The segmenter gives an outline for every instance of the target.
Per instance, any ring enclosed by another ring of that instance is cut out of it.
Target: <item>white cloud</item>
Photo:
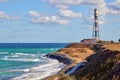
[[[55,6],[55,7],[60,9],[59,12],[60,15],[64,17],[76,18],[79,17],[83,16],[84,17],[85,15],[81,13],[74,12],[71,10],[69,10],[70,5],[71,6],[76,6],[74,5],[85,7],[87,6],[90,11],[91,9],[91,11],[95,8],[97,8],[99,11],[99,24],[104,24],[105,22],[105,16],[110,14],[111,16],[111,14],[114,15],[120,15],[120,0],[115,0],[114,2],[107,4],[109,3],[105,2],[105,0],[46,0],[50,5]],[[90,24],[91,24],[91,21],[87,20],[86,21],[87,22]],[[90,20],[92,20],[91,18]],[[84,21],[86,20],[82,21],[84,22]]]
[[[67,9],[70,7],[68,6],[75,5],[79,5],[88,6],[94,8],[95,8],[95,7],[99,9],[101,15],[112,14],[120,14],[120,10],[119,12],[120,8],[120,0],[117,0],[110,4],[108,8],[108,4],[104,1],[106,0],[46,0],[50,3],[49,4],[56,6],[58,8],[63,9]]]
[[[35,11],[30,11],[28,12],[30,16],[35,17],[40,17],[41,15],[41,14]]]
[[[80,3],[82,4],[87,5],[101,5],[105,3],[104,0],[84,0]]]
[[[120,15],[120,11],[119,10],[109,9],[108,10],[108,14],[116,15]]]
[[[95,0],[97,1],[93,0],[48,0],[50,4],[63,5],[77,5],[81,4],[88,5],[89,4],[90,5],[94,5],[103,4],[104,2],[104,0]]]
[[[74,12],[71,10],[69,10],[69,7],[72,6],[76,5],[81,6],[89,6],[89,10],[90,9],[98,8],[100,13],[99,15],[105,16],[108,12],[108,7],[107,9],[106,4],[104,0],[47,0],[49,3],[50,4],[55,6],[60,9],[59,12],[60,15],[64,17],[74,18],[81,17],[83,16],[84,17],[84,15],[85,14]],[[90,24],[93,23],[91,21],[91,19],[87,20],[86,20],[85,24],[87,21],[89,25]],[[100,19],[100,24],[103,24],[104,23],[104,19],[102,19],[104,18]],[[84,19],[83,23],[84,22],[86,18],[85,17]]]
[[[109,11],[108,12],[109,14],[120,15],[120,0],[117,0],[109,4],[108,5]]]
[[[50,4],[55,4],[68,5],[72,5],[79,4],[84,0],[48,0]]]
[[[95,8],[96,6],[99,10],[100,15],[103,15],[105,18],[105,16],[110,14],[115,15],[120,15],[120,0],[117,0],[113,2],[109,4],[108,4],[104,2],[103,1],[101,5],[96,5]]]
[[[16,16],[11,16],[2,11],[0,11],[0,19],[6,20],[10,20],[8,21],[13,20],[18,20],[20,18]]]
[[[66,9],[62,9],[59,11],[61,16],[73,18],[76,17],[82,17],[82,14],[80,13],[76,13],[71,10]]]
[[[0,2],[7,2],[9,0],[0,0]]]
[[[93,27],[94,23],[94,16],[90,17],[83,17],[82,22],[80,23]],[[106,23],[105,22],[104,18],[100,18],[99,16],[98,20],[98,24],[102,25],[102,24]]]
[[[48,4],[51,4],[59,8],[67,8],[71,5],[99,5],[104,4],[104,0],[46,0],[50,3]]]
[[[55,24],[59,24],[64,25],[69,24],[69,21],[67,20],[62,19],[58,16],[46,16],[42,15],[39,13],[35,11],[29,11],[28,13],[30,17],[30,21],[33,23],[42,24],[49,24],[47,23]]]
[[[107,15],[108,9],[106,5],[106,3],[103,4],[95,6],[99,11],[99,15],[104,15],[105,17],[106,13]]]
[[[0,2],[3,2],[14,1],[12,2],[17,1],[19,0],[0,0]]]
[[[109,14],[116,15],[120,15],[120,10],[116,10],[119,9],[114,7],[119,6],[119,8],[120,8],[119,4],[120,6],[120,0],[116,0],[116,1],[109,4],[105,3],[106,2],[101,2],[102,4],[94,6],[95,7],[99,9],[99,15],[101,15],[105,17],[105,16]]]
[[[120,0],[117,0],[111,3],[110,4],[109,6],[114,9],[116,10],[120,10]]]
[[[56,5],[57,8],[64,9],[68,9],[69,7],[69,6],[61,4]]]

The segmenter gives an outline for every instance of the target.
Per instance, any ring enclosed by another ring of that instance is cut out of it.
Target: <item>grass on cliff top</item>
[[[67,56],[68,58],[72,59],[75,63],[80,62],[86,60],[84,59],[94,53],[93,50],[91,50],[88,46],[84,44],[74,43],[75,44],[71,44],[67,46],[66,47],[59,50],[58,51],[57,53],[59,54],[63,54]]]
[[[102,46],[106,49],[108,49],[114,51],[120,51],[120,43],[115,43],[117,44],[113,43],[115,44],[111,43],[112,44],[108,43],[110,44],[105,44]]]
[[[86,54],[85,57],[83,58],[87,57],[86,59],[88,60],[88,62],[85,67],[81,68],[78,68],[73,75],[67,76],[63,75],[65,74],[60,74],[51,78],[47,79],[48,80],[120,80],[120,44],[103,44],[103,46],[96,47],[98,46],[94,45],[87,45],[75,44],[71,44],[69,45],[64,48],[59,50],[58,53],[65,54],[68,56],[69,56],[75,59],[76,60],[81,58],[82,54],[84,54],[87,52],[92,51],[91,49],[95,49],[96,54],[91,54],[87,55],[86,57]],[[90,56],[88,57],[87,56]]]
[[[120,44],[103,44],[103,47],[99,50],[90,58],[88,63],[87,63],[85,67],[81,68],[78,68],[75,73],[76,80],[120,80]]]

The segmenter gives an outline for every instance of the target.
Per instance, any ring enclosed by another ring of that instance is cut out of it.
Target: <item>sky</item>
[[[0,43],[63,43],[74,42],[78,42],[83,39],[92,38],[93,31],[94,17],[93,12],[95,8],[97,8],[99,12],[99,16],[98,17],[99,21],[100,39],[103,40],[110,40],[117,41],[120,37],[120,0],[0,0]]]

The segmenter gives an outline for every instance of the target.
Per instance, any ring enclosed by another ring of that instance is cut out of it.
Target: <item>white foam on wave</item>
[[[1,59],[1,60],[5,60],[18,61],[29,62],[33,62],[44,61],[39,59],[43,58],[43,56],[37,54],[33,54],[21,53],[16,53],[14,54],[13,54],[9,56],[5,56],[2,58]]]
[[[13,59],[15,58],[11,59],[13,58],[10,59],[10,58],[6,56],[7,57],[0,59],[2,60],[6,60],[13,61],[17,61],[30,62],[38,62],[40,60],[38,59]]]
[[[20,76],[10,79],[11,80],[40,80],[44,78],[54,74],[61,70],[64,66],[65,68],[65,65],[61,63],[60,63],[56,60],[51,60],[51,58],[47,64],[39,65],[38,66],[27,69],[20,70],[26,72],[28,72]]]
[[[22,56],[36,56],[36,54],[32,54],[22,53],[15,53],[15,55]]]
[[[8,54],[8,52],[0,52],[0,54]]]
[[[7,72],[29,72],[29,68],[25,69],[23,69],[17,70],[11,70]]]

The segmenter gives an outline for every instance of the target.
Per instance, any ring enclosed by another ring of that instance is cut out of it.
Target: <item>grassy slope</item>
[[[77,80],[120,80],[120,44],[103,44],[103,46],[97,50],[96,54],[95,54],[90,58],[88,58],[89,61],[84,68],[81,68],[77,69],[77,70],[74,75],[75,75],[76,79]]]
[[[67,56],[67,57],[71,59],[76,63],[80,62],[86,60],[84,59],[94,53],[93,50],[90,49],[91,45],[87,45],[89,46],[82,44],[84,45],[77,43],[72,43],[74,44],[70,44],[64,48],[60,49],[57,53],[59,54],[63,54]]]
[[[81,61],[85,60],[85,58],[94,53],[93,50],[90,49],[91,46],[89,45],[90,46],[84,45],[83,45],[76,43],[72,43],[74,44],[70,44],[64,48],[61,49],[56,52],[56,54],[64,54],[65,55],[74,61],[74,63],[70,65],[69,65],[63,70],[57,74],[52,76],[50,76],[47,78],[43,80],[73,80],[74,78],[73,76],[71,79],[71,77],[64,75],[64,71],[70,67],[75,65],[77,62],[81,62]]]
[[[120,44],[103,44],[103,46],[102,46],[98,44],[97,46],[95,45],[83,45],[76,43],[75,44],[71,44],[64,48],[60,49],[57,53],[59,54],[63,54],[68,55],[66,56],[74,60],[75,62],[76,63],[80,61],[82,61],[86,58],[88,61],[88,62],[85,67],[81,68],[78,68],[74,74],[70,76],[72,76],[72,78],[68,76],[65,76],[63,72],[61,72],[58,74],[52,76],[44,80],[75,80],[73,79],[78,80],[120,80],[120,51]],[[93,54],[95,50],[96,54]],[[94,50],[91,50],[92,49]]]

